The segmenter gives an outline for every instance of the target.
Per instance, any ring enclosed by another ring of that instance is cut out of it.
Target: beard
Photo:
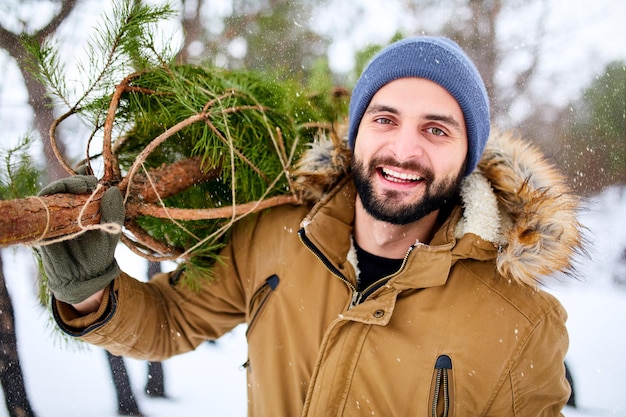
[[[415,163],[405,163],[401,164],[391,158],[374,158],[367,167],[360,161],[353,157],[351,164],[352,175],[356,190],[366,212],[375,219],[395,225],[406,225],[417,221],[434,211],[442,208],[457,200],[458,193],[463,176],[464,167],[454,176],[444,178],[440,180],[435,180],[433,171]],[[393,190],[387,190],[381,195],[377,195],[374,189],[372,179],[377,173],[376,166],[387,165],[422,173],[423,180],[426,185],[424,194],[419,200],[409,203],[402,203],[401,199],[405,193]]]

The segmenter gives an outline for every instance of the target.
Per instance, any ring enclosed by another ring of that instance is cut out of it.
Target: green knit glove
[[[49,288],[58,300],[71,304],[79,303],[105,287],[120,274],[120,269],[114,257],[115,250],[120,238],[120,234],[112,234],[98,230],[90,230],[73,239],[40,247],[44,271],[48,278]],[[97,177],[90,175],[77,175],[56,181],[43,188],[38,195],[42,196],[60,193],[85,194],[93,192],[97,185]],[[101,223],[109,223],[114,222],[122,226],[125,217],[122,193],[115,187],[110,187],[103,195],[101,201]]]

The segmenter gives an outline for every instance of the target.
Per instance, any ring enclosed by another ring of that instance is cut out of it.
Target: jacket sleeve
[[[214,277],[203,282],[197,291],[171,281],[172,273],[158,274],[148,282],[141,282],[123,273],[113,281],[108,290],[109,294],[98,311],[86,316],[78,316],[72,307],[57,300],[53,301],[53,314],[59,326],[67,333],[95,345],[100,346],[117,355],[157,361],[194,349],[205,340],[218,338],[245,320],[245,296],[232,261],[230,246],[226,246],[214,268]]]
[[[548,417],[562,416],[561,412],[569,397],[571,390],[569,383],[566,379],[564,362],[569,342],[565,325],[567,314],[561,305],[557,302],[553,309],[540,321],[527,339],[520,344],[518,354],[514,357],[512,365],[506,379],[491,408],[487,415],[492,416],[500,415],[504,412],[517,417],[527,416]],[[513,402],[511,411],[511,398]]]

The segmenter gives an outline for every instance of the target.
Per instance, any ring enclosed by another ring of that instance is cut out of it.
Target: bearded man
[[[53,310],[57,323],[65,332],[120,355],[157,361],[192,350],[208,339],[216,339],[242,323],[247,324],[249,417],[282,416],[559,416],[571,390],[565,377],[564,359],[568,346],[564,307],[539,286],[542,276],[567,268],[581,237],[575,215],[577,199],[570,194],[559,175],[526,144],[501,133],[490,137],[489,101],[483,81],[470,59],[452,40],[436,37],[416,37],[393,43],[374,57],[356,84],[351,98],[347,144],[353,153],[347,175],[328,179],[334,185],[311,204],[285,205],[239,220],[209,279],[196,292],[180,284],[184,269],[161,274],[143,283],[121,272],[112,253],[117,242],[100,231],[90,231],[89,250],[102,255],[90,259],[79,241],[42,246],[43,260],[54,297]],[[112,188],[103,199],[103,218],[122,224],[124,213],[121,196]],[[76,176],[43,190],[42,194],[96,187],[95,177]],[[322,155],[308,157],[317,164],[332,159]],[[207,397],[207,416],[212,407]]]

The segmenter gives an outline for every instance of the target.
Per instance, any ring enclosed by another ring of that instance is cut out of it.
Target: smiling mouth
[[[418,182],[423,180],[424,178],[416,174],[413,174],[398,172],[388,168],[380,168],[379,170],[383,178],[389,181],[402,184],[406,184]]]

